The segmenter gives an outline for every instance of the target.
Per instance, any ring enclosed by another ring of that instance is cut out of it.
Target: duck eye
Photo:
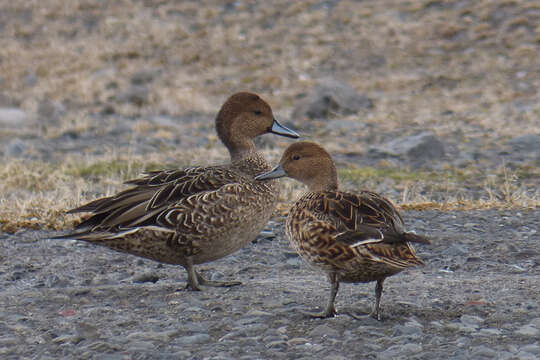
[[[299,160],[300,158],[300,156],[298,155],[293,155],[292,159],[295,160]]]
[[[254,113],[256,115],[261,115],[262,113],[263,112],[259,110],[255,110]]]

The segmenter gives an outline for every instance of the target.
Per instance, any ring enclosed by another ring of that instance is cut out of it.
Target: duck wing
[[[313,209],[313,213],[316,218],[326,221],[335,226],[337,234],[333,235],[335,240],[352,247],[368,244],[379,243],[397,244],[410,242],[429,243],[429,240],[422,236],[409,232],[405,232],[403,219],[393,204],[387,199],[372,191],[363,191],[356,193],[352,193],[337,191],[328,191],[310,194],[306,199],[308,203],[303,207]]]
[[[186,199],[194,200],[193,195],[205,195],[230,184],[246,182],[246,178],[242,175],[224,167],[192,167],[184,169],[150,172],[141,178],[128,181],[127,184],[135,185],[115,195],[95,200],[78,208],[69,211],[69,213],[84,212],[91,212],[92,216],[77,226],[78,229],[85,228],[91,231],[112,231],[140,226],[159,225],[158,218],[163,218],[163,214],[169,207]]]
[[[308,193],[293,208],[288,221],[289,232],[297,239],[293,244],[314,263],[330,264],[336,268],[349,267],[358,262],[362,263],[366,261],[386,264],[397,270],[422,264],[409,240],[421,240],[415,242],[427,242],[428,240],[420,236],[403,231],[403,220],[391,202],[375,193],[367,191],[356,194],[335,191],[331,192]]]

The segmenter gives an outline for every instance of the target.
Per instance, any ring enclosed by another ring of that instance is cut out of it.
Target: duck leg
[[[377,281],[375,289],[375,294],[376,296],[374,309],[373,310],[370,314],[370,316],[379,321],[381,320],[380,309],[380,300],[382,295],[384,278],[382,279]]]
[[[185,266],[185,268],[188,274],[188,278],[186,288],[187,290],[196,291],[202,291],[199,281],[199,276],[193,264],[191,257],[187,257],[187,263]]]
[[[205,279],[204,277],[197,272],[196,273],[197,279],[200,284],[205,286],[218,287],[230,287],[240,285],[243,283],[239,281],[214,281]]]
[[[377,280],[375,289],[375,293],[376,297],[375,301],[375,305],[372,311],[369,315],[364,313],[348,312],[346,314],[358,320],[366,320],[367,317],[371,317],[381,322],[382,318],[380,312],[380,301],[383,289],[383,283],[385,279]]]
[[[188,257],[186,266],[185,267],[188,274],[188,278],[187,282],[186,289],[194,291],[202,291],[201,285],[205,286],[218,287],[229,287],[238,285],[243,284],[239,281],[213,281],[205,279],[204,277],[197,272],[190,257]]]
[[[321,312],[301,312],[304,314],[316,318],[327,318],[332,317],[336,315],[336,310],[334,304],[337,293],[339,289],[339,281],[336,273],[328,273],[328,277],[331,284],[330,297],[325,310]]]

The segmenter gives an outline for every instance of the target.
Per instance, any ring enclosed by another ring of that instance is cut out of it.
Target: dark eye
[[[260,115],[263,113],[259,110],[255,110],[254,113],[256,115]]]
[[[299,160],[300,158],[300,156],[298,155],[293,155],[292,159],[295,160]]]

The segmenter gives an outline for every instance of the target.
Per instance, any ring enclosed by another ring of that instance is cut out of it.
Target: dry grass
[[[500,1],[483,0],[466,2],[421,0],[341,1],[336,2],[275,0],[266,2],[244,1],[225,5],[222,1],[178,2],[157,0],[81,1],[36,0],[1,3],[0,64],[1,83],[0,100],[3,96],[37,120],[39,104],[48,99],[65,105],[66,114],[55,123],[41,123],[33,129],[0,129],[0,142],[30,134],[53,138],[67,131],[83,132],[93,127],[92,116],[111,103],[117,115],[143,117],[150,114],[214,113],[224,98],[233,92],[247,89],[264,94],[282,119],[290,114],[299,94],[309,91],[319,79],[329,76],[349,81],[354,87],[375,100],[375,110],[347,120],[363,122],[382,132],[414,128],[429,128],[440,136],[461,137],[464,142],[480,139],[488,144],[500,144],[510,137],[540,132],[538,92],[540,88],[538,4],[524,0]],[[67,157],[61,165],[5,159],[0,166],[0,221],[5,232],[26,226],[62,228],[74,222],[61,214],[62,210],[118,189],[121,182],[144,168],[166,166],[170,158],[156,153],[150,156]],[[389,196],[405,208],[469,209],[491,207],[537,207],[539,194],[522,180],[539,175],[537,169],[491,169],[487,175],[475,173],[474,169],[448,169],[437,174],[399,169],[356,169],[352,167],[341,170],[344,187],[395,188]],[[312,130],[312,139],[324,143],[334,153],[365,149],[355,138],[367,134],[341,134]],[[117,101],[117,95],[130,89],[133,75],[144,70],[156,73],[147,85],[148,98],[143,105]],[[221,147],[212,145],[203,149],[190,149],[190,162],[204,164],[226,161]],[[301,192],[300,185],[285,181],[284,204]],[[266,153],[275,163],[281,151],[275,150]],[[167,130],[152,132],[153,136],[170,136]],[[187,164],[186,155],[178,156],[178,166]],[[149,127],[142,121],[137,131],[144,133]],[[38,79],[34,85],[28,83],[28,77]]]
[[[0,177],[6,180],[0,184],[0,193],[5,194],[0,200],[0,230],[7,232],[14,232],[22,228],[61,230],[71,227],[80,220],[80,216],[66,215],[65,210],[78,206],[97,197],[110,195],[123,188],[123,181],[136,177],[144,171],[160,168],[160,156],[156,155],[153,159],[144,159],[140,157],[110,157],[106,159],[95,159],[83,161],[77,157],[70,157],[60,164],[37,162],[12,161],[0,166]],[[478,179],[468,179],[480,175],[476,169],[441,172],[409,171],[393,168],[352,168],[340,169],[339,174],[344,189],[353,191],[360,188],[368,188],[382,191],[389,188],[396,189],[395,194],[386,194],[404,210],[475,210],[493,208],[531,209],[540,207],[540,194],[538,190],[524,189],[517,180],[516,173],[511,173],[506,167],[502,167],[484,179],[484,186],[474,193],[460,191],[460,186],[469,180],[473,183],[480,183]],[[292,200],[299,197],[305,188],[295,181],[285,178],[282,182],[281,202],[277,210],[282,214],[286,214]],[[205,158],[217,157],[213,150],[196,152],[192,163],[205,164]],[[279,155],[277,151],[268,151],[265,155],[276,162]],[[187,162],[170,166],[186,166]],[[433,193],[438,195],[437,201],[433,201]],[[537,172],[532,176],[540,176]]]

